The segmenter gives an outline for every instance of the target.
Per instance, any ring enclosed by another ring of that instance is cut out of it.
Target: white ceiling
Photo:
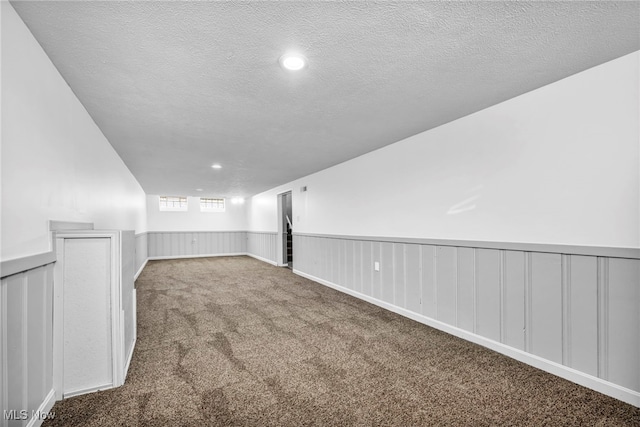
[[[479,110],[599,64],[640,49],[640,2],[579,2],[305,2],[57,1],[15,1],[11,2],[82,103],[148,194],[248,196],[344,161]],[[309,59],[308,69],[295,74],[280,69],[277,58],[289,50],[298,50]],[[213,163],[224,165],[222,170],[210,169]]]

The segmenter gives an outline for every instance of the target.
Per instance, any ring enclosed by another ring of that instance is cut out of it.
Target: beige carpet
[[[163,426],[244,425],[248,426],[353,425],[452,425],[609,426],[640,425],[639,409],[384,310],[298,276],[284,268],[277,268],[247,257],[223,257],[149,262],[136,284],[138,292],[138,340],[126,383],[120,388],[67,399],[54,405],[55,419],[44,425],[87,426]]]

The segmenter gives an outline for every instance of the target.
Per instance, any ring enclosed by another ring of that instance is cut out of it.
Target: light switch
[[[374,262],[374,271],[380,271],[380,267],[379,262],[375,261],[377,262]]]

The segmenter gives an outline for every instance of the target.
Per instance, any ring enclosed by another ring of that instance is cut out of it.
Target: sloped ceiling
[[[148,194],[248,196],[336,164],[461,117],[607,61],[640,49],[640,2],[343,2],[73,1],[16,1],[12,4],[120,156]],[[310,62],[305,70],[294,74],[279,68],[278,57],[291,50],[303,53]],[[211,164],[220,163],[224,168],[213,171]]]

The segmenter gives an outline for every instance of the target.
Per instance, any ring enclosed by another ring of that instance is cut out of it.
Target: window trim
[[[200,211],[206,213],[222,213],[226,211],[226,199],[222,197],[200,197],[199,199]],[[216,204],[223,206],[213,207],[214,206],[209,207],[203,206],[203,202],[205,205],[209,201],[216,201]]]
[[[188,211],[188,198],[185,196],[159,196],[159,210],[163,212],[184,212]],[[163,198],[168,200],[165,201],[169,203],[169,199],[175,199],[170,201],[173,203],[179,202],[179,206],[163,206]],[[184,207],[182,205],[184,201]]]

